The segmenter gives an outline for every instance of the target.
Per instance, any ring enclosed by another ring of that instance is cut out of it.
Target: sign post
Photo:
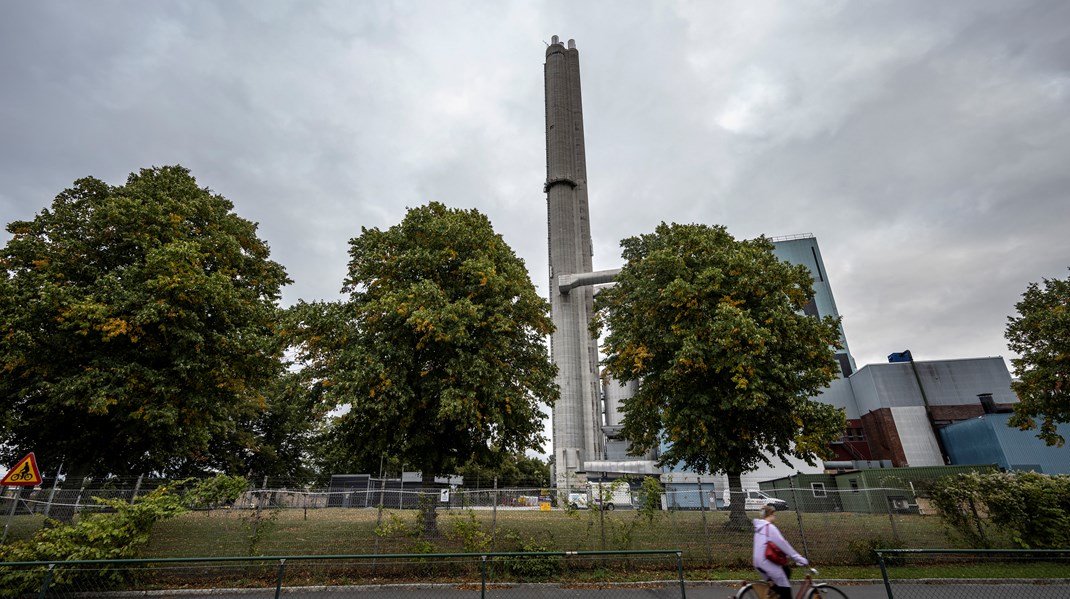
[[[15,465],[0,481],[0,486],[35,486],[41,484],[42,480],[33,451],[20,460]],[[0,545],[6,541],[7,532],[16,510],[18,499],[17,491],[12,498],[12,503],[8,518],[4,527],[3,534],[0,538]]]

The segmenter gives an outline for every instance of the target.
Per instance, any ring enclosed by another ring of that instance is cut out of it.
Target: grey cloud
[[[75,179],[90,174],[117,184],[138,167],[178,162],[190,167],[201,183],[233,200],[240,215],[253,220],[295,281],[284,300],[336,298],[347,264],[347,241],[365,227],[387,227],[400,220],[406,207],[432,200],[483,211],[531,269],[532,281],[546,290],[542,53],[551,34],[576,39],[580,49],[596,269],[619,265],[619,239],[650,231],[660,221],[722,223],[738,237],[814,232],[819,238],[852,350],[862,364],[908,347],[924,358],[1008,354],[1001,331],[1026,282],[1065,274],[1070,247],[1063,229],[1070,216],[1064,160],[1070,152],[1070,6],[1056,0],[1007,3],[1000,1],[746,2],[416,2],[20,3],[0,7],[0,220],[28,219]]]

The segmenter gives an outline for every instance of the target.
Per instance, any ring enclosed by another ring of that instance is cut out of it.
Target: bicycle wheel
[[[741,588],[735,595],[735,599],[766,599],[766,593],[765,588],[759,588],[758,584],[762,587],[766,587],[765,583],[750,583]]]
[[[825,584],[821,584],[810,589],[806,595],[805,599],[847,599],[846,594],[838,588]]]

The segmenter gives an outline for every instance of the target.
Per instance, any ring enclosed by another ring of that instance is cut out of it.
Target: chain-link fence
[[[555,490],[542,487],[472,489],[452,488],[421,489],[419,485],[369,478],[359,486],[340,489],[329,486],[249,489],[231,505],[202,510],[159,523],[142,555],[157,557],[390,553],[530,550],[613,551],[672,547],[683,549],[688,567],[725,566],[749,567],[755,506],[746,497],[748,518],[734,521],[723,499],[706,489],[671,489],[656,500],[626,486],[600,505],[585,488]],[[782,501],[776,524],[800,553],[821,564],[876,564],[874,549],[964,547],[927,508],[925,499],[908,488],[823,490],[818,498],[812,490],[790,489],[764,492],[762,496]],[[93,497],[131,500],[165,481],[135,478],[53,484],[50,480],[37,489],[9,490],[0,504],[7,539],[29,538],[47,518],[71,519],[75,513],[101,509]],[[437,517],[433,531],[420,521],[419,507],[435,505]]]
[[[347,596],[357,592],[385,597],[502,597],[523,598],[584,596],[594,588],[606,599],[637,597],[669,598],[685,596],[682,560],[678,551],[634,551],[630,552],[562,552],[262,557],[248,558],[182,559],[0,563],[0,595],[50,597],[84,596],[97,593],[164,591],[166,595],[229,597],[300,595],[323,597]],[[633,580],[637,572],[647,574],[643,583],[617,582],[626,571]],[[552,582],[563,579],[570,581],[566,586]]]
[[[1070,550],[878,550],[879,562],[889,599],[993,599],[1011,596],[1037,598],[1070,598]]]

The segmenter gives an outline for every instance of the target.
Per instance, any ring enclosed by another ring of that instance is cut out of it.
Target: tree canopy
[[[275,328],[280,287],[289,282],[283,267],[269,259],[269,246],[256,236],[256,224],[236,216],[231,201],[198,185],[187,169],[177,165],[132,173],[124,185],[111,186],[95,178],[81,178],[30,221],[12,222],[6,230],[13,235],[0,254],[0,419],[0,459],[12,461],[28,450],[35,451],[43,467],[84,474],[146,472],[173,474],[201,471],[216,464],[211,448],[225,439],[237,439],[240,422],[253,420],[264,407],[263,388],[281,373],[281,345]]]
[[[727,473],[738,491],[740,475],[775,457],[795,457],[809,462],[828,453],[828,443],[841,436],[846,425],[843,410],[812,399],[838,375],[833,349],[839,347],[838,319],[807,317],[801,310],[813,297],[811,273],[804,267],[781,262],[772,254],[773,244],[765,238],[737,241],[721,226],[662,224],[652,233],[622,240],[624,265],[614,285],[597,294],[592,332],[602,333],[605,370],[619,381],[640,381],[637,394],[623,402],[623,432],[636,455],[666,444],[661,464],[681,464],[698,473]]]
[[[1012,385],[1020,400],[1009,423],[1024,430],[1037,428],[1036,420],[1040,420],[1038,436],[1049,445],[1063,446],[1065,440],[1057,431],[1056,424],[1070,422],[1070,279],[1043,279],[1043,287],[1031,282],[1016,305],[1018,316],[1009,317],[1005,335],[1009,342],[1009,348],[1021,356],[1011,360],[1017,379]]]
[[[548,302],[538,296],[523,263],[479,211],[450,209],[437,202],[409,210],[402,223],[385,230],[363,228],[360,236],[350,241],[349,273],[342,290],[350,296],[343,302],[299,304],[292,309],[290,330],[312,391],[340,410],[327,437],[334,447],[327,450],[329,462],[362,465],[365,471],[376,471],[382,459],[398,459],[406,468],[421,469],[425,479],[454,471],[469,462],[492,463],[502,454],[517,454],[543,444],[541,404],[550,404],[556,399],[555,368],[548,360],[544,338],[552,331]]]
[[[521,454],[505,454],[495,461],[484,460],[482,464],[472,461],[456,470],[456,473],[464,477],[464,486],[471,487],[487,488],[496,483],[500,487],[540,487],[549,484],[550,478],[549,464],[540,458]]]
[[[314,457],[320,446],[327,411],[320,397],[306,390],[303,377],[296,373],[286,372],[264,387],[264,408],[238,420],[233,436],[216,439],[210,451],[216,457],[214,461],[222,471],[285,478],[288,484],[306,482],[315,478],[319,472]]]

